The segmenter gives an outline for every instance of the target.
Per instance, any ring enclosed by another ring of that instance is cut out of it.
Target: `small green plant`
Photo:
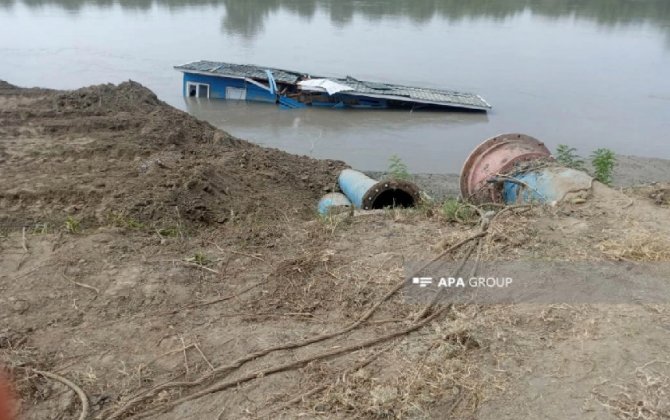
[[[80,222],[72,216],[68,216],[65,222],[65,228],[67,233],[74,234],[79,233],[81,230]]]
[[[182,236],[182,232],[179,226],[171,226],[170,227],[160,228],[155,231],[161,236],[164,237],[180,237]]]
[[[203,266],[207,266],[211,262],[209,258],[207,255],[201,252],[196,252],[193,256],[186,259],[186,261],[195,263],[196,264]]]
[[[116,212],[110,213],[108,218],[111,225],[118,227],[134,230],[144,229],[145,225],[144,224],[129,216]]]
[[[443,203],[442,208],[442,212],[445,217],[448,221],[456,221],[457,212],[460,207],[460,203],[454,198],[449,198]]]
[[[613,169],[616,164],[616,158],[614,152],[609,149],[604,148],[600,148],[591,153],[591,160],[594,170],[594,177],[603,184],[610,185],[612,182]]]
[[[48,233],[49,233],[49,227],[48,223],[38,223],[33,226],[32,233],[35,235],[44,235]]]
[[[388,173],[391,178],[403,180],[408,180],[410,177],[406,164],[402,161],[400,157],[394,154],[389,158],[389,162]]]
[[[144,224],[132,218],[128,218],[130,219],[126,219],[126,227],[130,229],[137,230],[144,228],[145,226]]]
[[[475,218],[475,214],[474,210],[461,202],[455,198],[449,198],[443,203],[442,208],[442,213],[446,220],[452,222],[467,223],[472,222]]]
[[[570,147],[564,144],[557,145],[556,154],[556,160],[562,165],[566,167],[578,170],[585,170],[584,165],[584,160],[579,157],[576,152],[576,148]]]

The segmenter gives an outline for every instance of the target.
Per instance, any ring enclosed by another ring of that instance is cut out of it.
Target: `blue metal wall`
[[[184,73],[183,80],[183,94],[187,97],[187,82],[203,83],[210,85],[210,98],[219,99],[226,99],[225,94],[226,87],[232,87],[241,89],[246,88],[247,91],[246,96],[246,101],[256,101],[276,103],[276,95],[272,94],[268,91],[244,80],[230,78],[210,76],[198,74]]]

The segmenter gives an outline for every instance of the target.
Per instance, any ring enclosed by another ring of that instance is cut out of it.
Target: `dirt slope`
[[[39,90],[21,90],[6,84],[0,85],[0,135],[3,139],[0,149],[0,176],[3,180],[0,204],[6,210],[4,224],[60,223],[68,216],[76,217],[89,227],[104,224],[112,217],[131,218],[141,223],[180,221],[188,223],[223,223],[232,218],[258,214],[265,218],[281,218],[299,213],[302,217],[311,216],[312,202],[330,188],[342,163],[316,160],[258,147],[233,137],[158,100],[152,92],[133,81],[118,85],[101,85],[64,93]]]

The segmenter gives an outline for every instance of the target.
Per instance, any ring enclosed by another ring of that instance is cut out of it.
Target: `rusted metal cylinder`
[[[491,182],[495,177],[513,172],[525,162],[543,159],[551,159],[551,153],[543,143],[528,135],[516,133],[498,135],[483,142],[472,152],[466,160],[462,169],[460,179],[461,194],[464,199],[475,202],[503,202],[501,183]]]

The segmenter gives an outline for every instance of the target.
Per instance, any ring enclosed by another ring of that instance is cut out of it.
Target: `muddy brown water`
[[[294,153],[344,160],[360,169],[384,171],[392,154],[400,156],[413,172],[456,173],[470,150],[483,139],[502,132],[517,131],[529,133],[545,141],[551,149],[563,142],[585,154],[598,147],[608,147],[619,153],[670,159],[670,77],[670,3],[666,0],[597,0],[573,1],[505,0],[441,1],[363,0],[273,0],[145,0],[133,2],[109,0],[0,0],[0,78],[22,86],[39,86],[63,89],[134,79],[149,87],[167,102],[223,128],[237,136]],[[364,79],[477,92],[495,107],[488,115],[424,112],[345,111],[317,110],[283,111],[273,106],[231,102],[186,101],[181,95],[181,76],[171,66],[202,59],[258,64],[337,76],[350,75]]]

